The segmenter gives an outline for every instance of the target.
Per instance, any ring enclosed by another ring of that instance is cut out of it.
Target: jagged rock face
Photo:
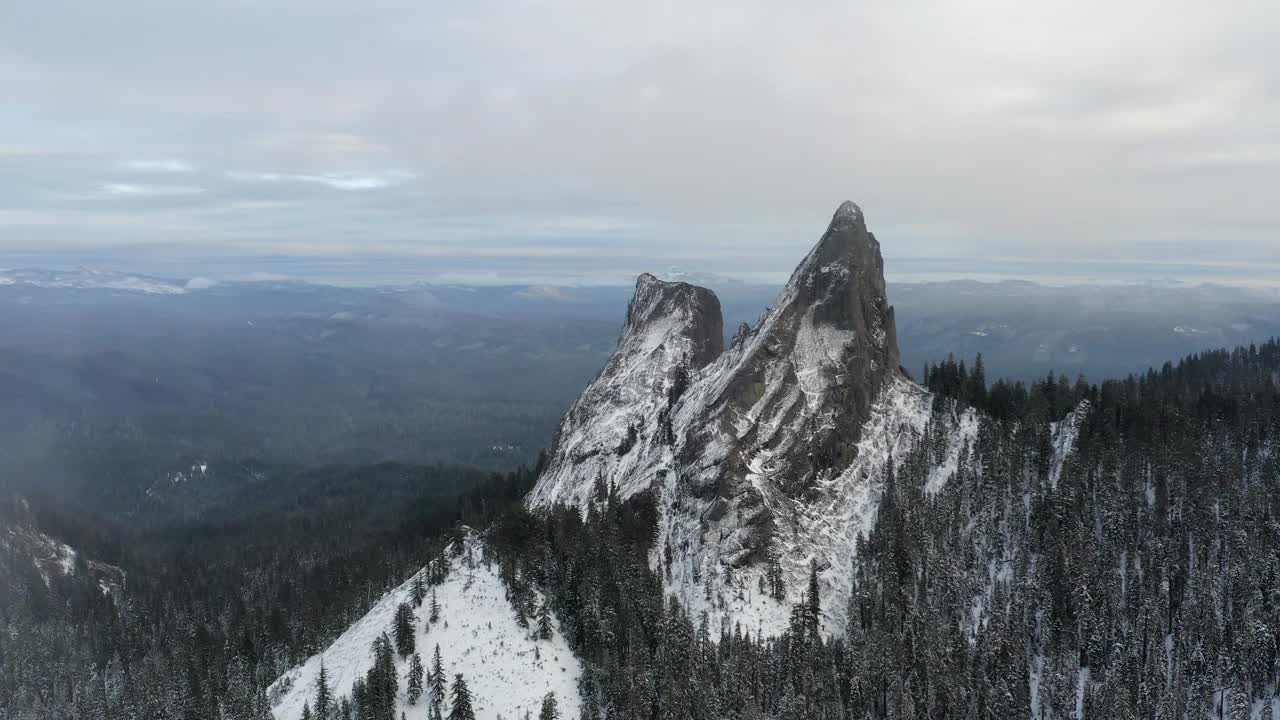
[[[678,337],[664,337],[664,344],[688,354],[686,364],[695,370],[703,368],[724,351],[723,324],[719,299],[709,290],[682,282],[665,282],[646,272],[638,278],[634,297],[629,305],[620,346],[646,336],[652,337],[656,329],[660,333],[666,330],[661,327],[665,322]]]
[[[566,416],[545,469],[527,501],[533,508],[568,502],[586,510],[601,487],[612,485],[622,498],[650,489],[659,497],[661,548],[651,560],[662,569],[670,590],[690,605],[725,617],[748,593],[745,586],[770,555],[777,557],[789,582],[802,585],[810,559],[824,567],[824,591],[847,597],[847,568],[855,540],[875,506],[873,488],[894,450],[910,444],[928,418],[928,395],[901,376],[892,307],[887,302],[880,249],[857,206],[847,201],[838,208],[826,232],[793,274],[777,302],[754,327],[739,328],[729,349],[722,349],[719,303],[710,291],[642,275],[615,355]],[[771,627],[786,620],[785,608],[768,609]]]
[[[756,511],[771,492],[796,497],[808,492],[822,473],[847,466],[853,460],[862,428],[887,379],[897,374],[900,362],[892,307],[887,302],[880,245],[866,227],[862,212],[848,201],[838,208],[825,234],[793,274],[777,304],[751,333],[744,335],[707,373],[708,382],[686,409],[698,417],[687,424],[693,433],[680,454],[695,493],[717,495],[717,510],[731,507],[756,520],[733,561],[757,560],[771,529],[769,515]],[[766,484],[741,480],[764,476]],[[753,472],[752,462],[763,463]]]
[[[615,483],[624,496],[644,490],[644,477],[635,466],[653,452],[661,430],[659,419],[665,420],[674,395],[689,379],[724,351],[723,324],[719,299],[709,290],[679,282],[664,282],[647,273],[640,276],[615,353],[563,419],[541,477],[528,499],[531,506],[584,502],[597,479]]]

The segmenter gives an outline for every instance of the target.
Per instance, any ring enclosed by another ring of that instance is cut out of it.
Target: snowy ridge
[[[455,673],[462,673],[473,696],[477,720],[522,719],[527,711],[536,716],[546,693],[555,692],[563,718],[576,718],[581,710],[577,685],[583,669],[554,621],[551,640],[535,640],[533,628],[520,628],[496,567],[484,564],[480,539],[472,534],[464,541],[463,556],[455,559],[445,582],[434,587],[441,612],[438,621],[430,624],[427,604],[416,608],[416,649],[429,669],[433,650],[439,644],[449,690]],[[396,609],[403,602],[413,607],[412,594],[414,579],[428,572],[426,568],[389,593],[329,647],[280,677],[267,690],[275,720],[299,720],[305,703],[314,700],[316,681],[322,662],[336,697],[349,696],[355,679],[363,677],[372,664],[371,645],[382,633],[392,634]],[[432,703],[429,690],[413,705],[408,704],[405,677],[410,663],[396,655],[396,667],[400,678],[396,717],[403,713],[408,720],[427,720]],[[446,698],[441,709],[447,714],[450,707]]]
[[[544,472],[526,502],[533,509],[564,503],[588,509],[595,489],[612,485],[622,499],[652,489],[659,500],[659,541],[650,563],[663,575],[669,593],[680,598],[695,616],[707,612],[714,625],[733,618],[747,630],[776,634],[784,630],[813,563],[818,564],[827,632],[842,633],[856,539],[872,526],[891,457],[901,463],[931,420],[932,397],[900,372],[893,309],[887,302],[880,247],[856,204],[845,202],[837,209],[825,233],[796,269],[775,304],[754,327],[740,327],[729,349],[712,353],[706,329],[720,327],[719,305],[710,291],[641,276],[617,353],[566,416]],[[929,485],[935,492],[953,474],[961,452],[970,447],[977,432],[978,418],[971,412],[949,418],[949,447],[930,474]],[[761,590],[767,566],[779,569],[789,592],[780,602]]]
[[[179,295],[188,293],[188,284],[173,280],[84,268],[71,271],[54,271],[29,269],[17,270],[0,270],[0,285],[18,285],[50,289],[108,290],[160,295]]]

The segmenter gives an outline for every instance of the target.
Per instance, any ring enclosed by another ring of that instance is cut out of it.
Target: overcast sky
[[[843,198],[861,204],[890,261],[920,258],[1078,259],[1237,264],[1280,271],[1280,4],[1273,0],[1070,0],[900,0],[896,2],[470,1],[466,2],[93,0],[82,2],[4,2],[0,15],[0,264],[81,263],[227,275],[326,268],[356,278],[390,272],[430,277],[616,279],[668,265],[743,277],[785,273],[798,261]]]

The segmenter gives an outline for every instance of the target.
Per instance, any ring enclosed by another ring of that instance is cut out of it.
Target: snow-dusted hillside
[[[613,486],[622,498],[646,491],[657,493],[661,515],[658,547],[651,560],[674,593],[696,614],[706,610],[714,622],[730,616],[752,630],[780,633],[814,563],[818,565],[827,630],[840,633],[850,586],[849,567],[857,537],[871,527],[890,457],[904,458],[931,419],[932,397],[901,374],[893,309],[887,301],[880,248],[857,205],[847,202],[838,207],[825,233],[797,268],[775,304],[754,327],[739,327],[728,350],[710,354],[706,328],[720,326],[719,305],[711,291],[642,275],[615,355],[566,416],[542,476],[527,501],[534,508],[566,503],[585,509],[601,486]],[[960,450],[974,440],[978,420],[971,416],[946,418],[952,439],[931,473],[931,484],[940,487],[953,471]],[[790,594],[778,602],[760,591],[760,579],[771,565],[780,570]],[[636,322],[636,308],[643,308],[643,322]]]
[[[429,670],[433,649],[439,644],[445,673],[451,685],[455,673],[461,673],[474,697],[474,706],[478,720],[517,719],[529,712],[536,716],[546,693],[555,692],[563,718],[577,718],[580,702],[577,687],[582,668],[556,625],[550,641],[535,639],[533,628],[520,628],[495,566],[487,566],[481,559],[481,541],[473,535],[466,540],[463,555],[453,561],[450,573],[443,583],[434,587],[441,614],[435,624],[429,622],[429,599],[416,609],[416,648]],[[372,664],[371,645],[384,632],[392,636],[394,616],[400,603],[412,603],[413,577],[384,596],[374,607],[325,650],[282,676],[267,690],[275,720],[299,720],[305,703],[314,700],[316,681],[322,662],[336,697],[350,694],[353,682],[366,673]],[[429,691],[412,706],[407,701],[405,679],[409,663],[396,656],[400,688],[396,717],[402,712],[408,720],[427,720],[431,704]],[[447,698],[442,708],[448,714]]]
[[[79,551],[64,542],[36,530],[22,522],[6,523],[0,522],[0,582],[7,575],[6,558],[11,562],[32,563],[47,587],[55,576],[71,576],[81,572],[96,582],[99,589],[105,594],[118,596],[124,586],[125,572],[118,567],[89,558],[81,558]]]

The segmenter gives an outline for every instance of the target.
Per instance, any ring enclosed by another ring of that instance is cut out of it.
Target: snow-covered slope
[[[782,630],[814,561],[818,565],[828,630],[839,633],[850,585],[849,566],[858,534],[870,527],[890,457],[904,457],[930,419],[931,397],[900,373],[893,309],[887,302],[880,247],[856,204],[842,203],[824,234],[797,268],[776,303],[755,326],[739,328],[729,349],[719,352],[702,338],[720,324],[719,306],[710,291],[642,276],[615,356],[565,417],[547,465],[527,503],[534,509],[564,502],[585,509],[600,486],[613,485],[621,498],[652,490],[659,497],[660,541],[652,561],[667,580],[668,590],[696,612],[707,611],[714,622],[728,616],[771,634]],[[952,444],[931,474],[931,485],[944,484],[961,446],[973,442],[975,419],[951,418]],[[760,592],[760,577],[775,560],[792,592],[779,603]],[[636,308],[644,308],[644,322],[635,322]]]
[[[464,555],[454,560],[445,582],[434,587],[441,612],[436,624],[429,623],[428,603],[414,610],[417,616],[416,647],[429,671],[434,646],[439,645],[445,673],[451,685],[455,673],[461,673],[473,695],[478,720],[522,719],[527,711],[537,716],[544,695],[555,692],[563,718],[577,718],[580,704],[577,687],[582,667],[556,626],[550,640],[536,640],[533,629],[520,628],[495,566],[487,566],[481,558],[480,540],[473,535],[464,542]],[[314,700],[316,678],[323,663],[336,697],[350,694],[353,682],[364,675],[372,665],[371,644],[384,632],[392,636],[394,615],[400,603],[412,603],[413,577],[384,596],[365,616],[354,624],[327,649],[285,674],[267,690],[275,720],[299,720],[305,702]],[[414,706],[407,703],[405,678],[409,663],[396,656],[400,689],[396,717],[402,710],[407,720],[426,720],[430,709],[429,691]],[[447,698],[442,708],[447,715],[449,707]]]

